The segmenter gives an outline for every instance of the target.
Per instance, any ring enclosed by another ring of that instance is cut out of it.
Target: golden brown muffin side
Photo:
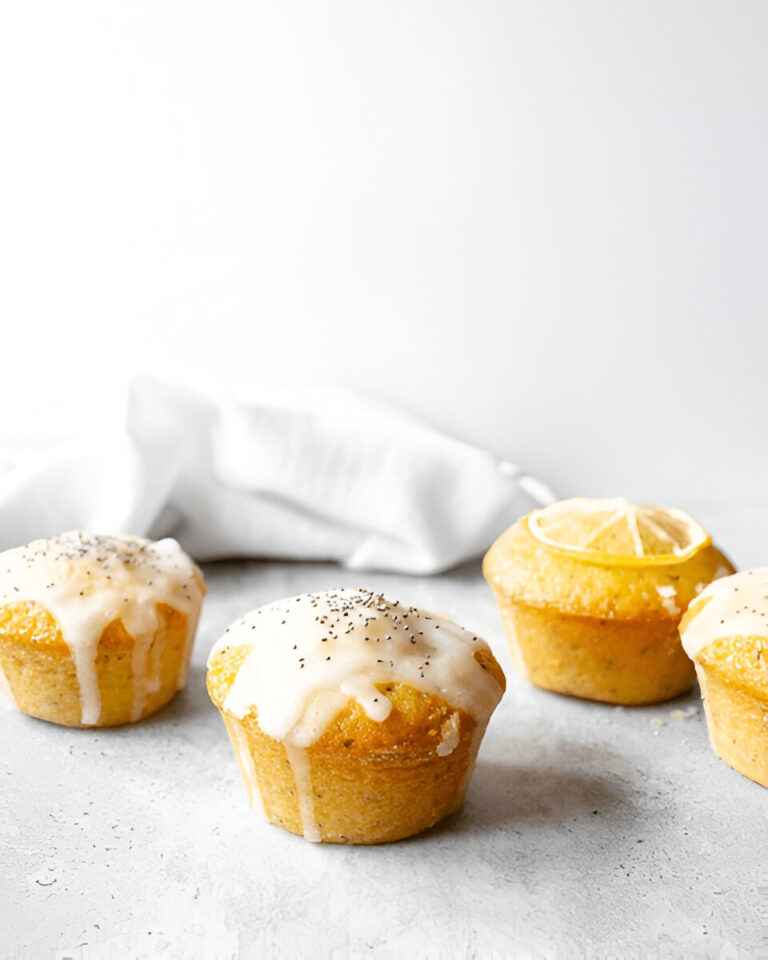
[[[0,665],[19,709],[30,716],[71,727],[83,727],[81,720],[81,697],[74,660],[55,617],[40,604],[25,601],[0,607]],[[101,700],[101,710],[98,726],[113,726],[131,722],[135,690],[132,659],[134,639],[118,619],[104,629],[98,643],[95,661]],[[158,690],[149,690],[139,719],[149,716],[167,703],[176,693],[186,650],[187,616],[165,604],[157,604],[159,624],[154,634],[148,662],[157,666]]]
[[[697,665],[696,669],[701,689],[711,747],[722,759],[738,772],[768,788],[768,700],[765,696],[756,694],[754,686],[738,687],[724,680],[720,672]]]
[[[720,681],[768,703],[768,638],[754,636],[730,636],[714,640],[702,649],[698,655],[696,662],[702,669],[717,677]]]
[[[29,602],[20,602],[0,607],[0,664],[18,708],[28,715],[69,726],[80,726],[81,709],[79,688],[75,666],[68,646],[64,640],[56,620],[47,610],[38,604]]]
[[[694,667],[681,646],[675,621],[643,621],[613,620],[565,614],[551,608],[537,607],[507,600],[496,594],[513,663],[520,674],[536,686],[566,695],[615,704],[636,705],[670,699],[691,688],[694,677]]]

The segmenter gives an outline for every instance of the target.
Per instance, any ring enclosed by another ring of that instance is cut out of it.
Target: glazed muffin
[[[162,708],[186,682],[188,666],[205,588],[201,573],[173,539],[155,542],[135,537],[103,536],[80,532],[72,532],[0,553],[0,691],[11,704],[27,715],[71,727],[111,726],[138,721]]]
[[[579,498],[556,503],[520,519],[495,542],[484,559],[483,571],[496,596],[514,665],[532,684],[558,693],[615,704],[636,705],[666,700],[691,688],[695,672],[681,645],[677,626],[689,603],[713,580],[734,571],[726,557],[712,545],[709,535],[693,518],[675,509],[635,505],[622,499],[598,500]]]
[[[295,596],[251,612],[232,625],[210,653],[207,688],[225,723],[251,800],[266,820],[315,842],[369,844],[396,840],[425,830],[461,806],[485,727],[504,690],[505,677],[485,642],[448,620],[361,589]]]
[[[691,605],[681,623],[680,632],[685,651],[694,662],[702,693],[710,741],[715,752],[732,768],[768,788],[768,604],[768,568],[758,568],[721,579],[707,587]]]

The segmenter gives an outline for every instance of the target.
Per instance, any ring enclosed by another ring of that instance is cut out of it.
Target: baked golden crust
[[[371,720],[357,702],[351,698],[315,742],[306,749],[314,815],[322,842],[372,844],[400,839],[425,830],[461,806],[478,744],[478,725],[474,717],[431,694],[402,683],[392,682],[376,686],[393,704],[388,717],[382,722]],[[225,698],[250,650],[248,646],[229,646],[216,653],[209,663],[207,682],[209,694],[222,713],[249,793],[257,791],[267,820],[299,835],[304,833],[297,782],[285,743],[266,735],[260,728],[255,708],[240,720],[224,708]],[[475,657],[504,689],[505,680],[502,670],[489,650],[477,650]],[[436,750],[449,726],[457,738],[450,752],[441,756]]]
[[[750,684],[737,686],[725,680],[719,670],[697,664],[696,669],[702,694],[710,743],[715,752],[736,771],[768,788],[768,697]]]
[[[604,619],[678,622],[680,611],[685,610],[701,589],[717,576],[734,571],[730,561],[713,545],[705,546],[688,559],[676,563],[639,566],[604,565],[587,561],[550,548],[531,535],[526,518],[522,518],[498,538],[484,558],[483,571],[487,580],[500,595],[529,606],[550,608],[573,615]],[[677,613],[670,612],[670,606],[679,608]],[[674,604],[669,603],[671,587]]]
[[[520,674],[536,686],[566,695],[615,704],[637,705],[667,700],[691,688],[695,668],[681,647],[676,623],[662,620],[647,621],[613,620],[564,614],[551,607],[536,607],[510,601],[496,595],[513,663]]]
[[[0,665],[19,710],[33,717],[71,727],[83,727],[81,720],[81,697],[74,660],[55,617],[41,604],[24,601],[0,606]],[[104,629],[99,640],[95,662],[101,699],[101,713],[97,726],[119,725],[149,716],[170,701],[176,692],[185,657],[188,616],[165,604],[157,604],[159,625],[154,635],[149,657],[159,656],[159,688],[148,692],[140,717],[132,717],[134,698],[134,682],[132,662],[134,639],[125,629],[121,620],[115,620]]]
[[[768,639],[755,636],[731,636],[714,640],[700,651],[696,660],[701,669],[718,677],[720,681],[768,703]]]

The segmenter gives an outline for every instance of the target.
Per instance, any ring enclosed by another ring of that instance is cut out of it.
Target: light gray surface
[[[710,751],[697,692],[677,701],[645,709],[614,708],[571,700],[532,689],[512,674],[492,599],[475,564],[434,579],[352,574],[327,565],[228,563],[206,568],[209,592],[187,691],[158,716],[129,729],[75,732],[9,713],[0,716],[0,955],[34,960],[145,957],[461,957],[741,957],[768,956],[768,865],[765,858],[768,805],[765,791],[733,772]],[[203,689],[206,652],[227,624],[245,610],[289,593],[362,583],[446,614],[486,636],[509,674],[509,690],[488,729],[464,810],[424,836],[372,849],[316,846],[253,819],[223,725]],[[744,555],[760,546],[743,538]]]

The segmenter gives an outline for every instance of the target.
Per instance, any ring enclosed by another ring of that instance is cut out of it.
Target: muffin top
[[[159,624],[157,604],[167,604],[188,616],[188,632],[193,634],[205,587],[201,573],[175,540],[167,539],[156,542],[133,536],[105,536],[76,531],[40,540],[0,553],[0,607],[25,603],[39,604],[54,616],[76,664],[83,703],[83,723],[96,723],[100,707],[98,683],[93,664],[102,631],[113,621],[120,620],[139,648],[148,646]]]
[[[681,640],[690,659],[697,660],[706,646],[720,639],[738,637],[768,639],[768,566],[737,573],[709,584],[694,601],[680,624]]]
[[[516,522],[491,546],[482,565],[488,582],[506,599],[539,607],[553,607],[567,614],[609,619],[675,620],[712,580],[730,574],[734,569],[726,557],[712,545],[708,534],[697,522],[680,511],[663,508],[638,506],[622,499],[598,500],[579,498],[536,511]]]
[[[305,747],[317,741],[337,714],[351,701],[356,701],[370,720],[381,723],[389,717],[393,707],[385,685],[399,683],[437,697],[485,723],[503,693],[503,676],[484,641],[451,621],[364,589],[340,590],[292,597],[252,611],[234,623],[212,649],[208,667],[232,652],[246,647],[246,653],[230,687],[223,692],[219,706],[240,719],[255,711],[261,730],[271,737]]]
[[[713,670],[725,682],[735,685],[756,696],[768,700],[768,566],[738,573],[710,584],[692,604],[680,625],[681,641],[688,656],[706,670]]]

